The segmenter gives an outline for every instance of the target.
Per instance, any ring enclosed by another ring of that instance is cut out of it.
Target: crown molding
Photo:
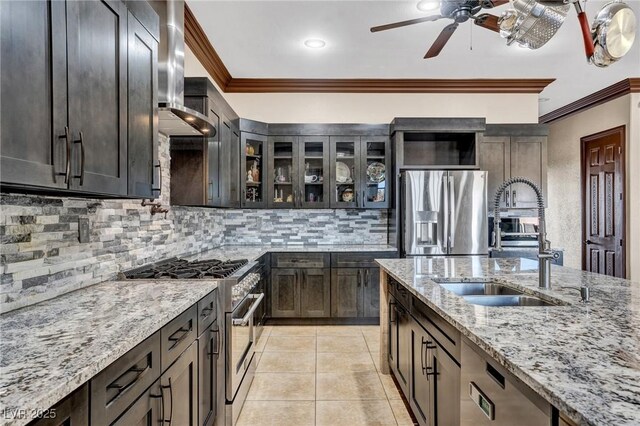
[[[232,78],[224,91],[232,93],[351,93],[539,93],[555,79],[286,79],[246,78]]]
[[[640,78],[628,78],[607,87],[575,101],[540,117],[539,122],[547,124],[578,113],[585,110],[607,102],[630,93],[640,93]]]
[[[232,77],[230,73],[213,47],[203,29],[200,25],[187,4],[185,2],[184,13],[184,27],[185,43],[193,52],[196,57],[207,71],[213,78],[223,92],[231,81]]]

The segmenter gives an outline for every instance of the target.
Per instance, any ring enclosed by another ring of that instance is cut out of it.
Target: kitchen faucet
[[[539,260],[539,287],[546,289],[551,289],[550,276],[551,260],[559,258],[559,254],[554,252],[550,248],[550,243],[546,237],[544,198],[540,189],[537,185],[528,179],[523,177],[514,177],[501,184],[496,193],[494,203],[494,219],[493,246],[496,250],[501,251],[502,247],[501,239],[502,235],[500,228],[501,219],[500,218],[500,202],[503,192],[511,185],[517,183],[522,183],[530,186],[536,194],[538,207],[538,240],[539,250],[537,256]]]

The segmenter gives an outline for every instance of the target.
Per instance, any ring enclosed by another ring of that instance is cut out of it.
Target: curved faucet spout
[[[523,177],[514,177],[502,183],[496,192],[494,203],[494,220],[493,245],[496,250],[502,250],[500,223],[500,201],[505,190],[513,184],[520,183],[530,186],[534,191],[536,195],[538,208],[538,241],[539,249],[538,253],[539,265],[539,286],[547,289],[551,287],[550,280],[550,267],[552,259],[557,259],[559,255],[550,250],[550,243],[546,238],[545,210],[544,203],[544,198],[541,189],[533,182],[527,178]]]

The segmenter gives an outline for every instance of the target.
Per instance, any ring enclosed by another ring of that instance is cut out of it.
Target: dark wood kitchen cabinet
[[[162,375],[160,381],[161,389],[165,395],[164,401],[165,423],[188,426],[196,426],[198,422],[198,351],[197,342],[193,342]]]
[[[0,3],[2,20],[2,128],[1,132],[2,170],[0,177],[3,184],[16,189],[65,190],[97,196],[146,196],[151,193],[154,169],[153,152],[156,135],[154,124],[157,120],[155,92],[157,85],[157,41],[140,27],[123,2],[116,0],[70,1],[4,2]],[[134,157],[129,160],[128,151],[131,146]],[[128,173],[133,175],[129,184]],[[129,77],[136,80],[130,84]]]
[[[337,317],[379,317],[379,268],[333,268],[331,272],[331,284],[332,316]]]
[[[488,170],[488,199],[491,210],[495,195],[498,188],[503,182],[513,177],[523,177],[527,178],[539,186],[545,198],[545,207],[547,203],[547,142],[548,126],[532,124],[487,125],[486,131],[480,136],[479,151],[479,160],[480,170]],[[529,186],[518,183],[510,186],[503,194],[500,201],[500,208],[537,208],[537,199],[535,193]]]
[[[146,426],[166,423],[162,416],[164,412],[162,399],[163,397],[159,379],[154,384],[141,395],[125,412],[121,417],[111,424],[113,426]]]
[[[48,417],[35,420],[28,425],[32,426],[85,426],[89,425],[89,398],[88,385],[85,384],[50,409],[43,411],[42,415]]]
[[[330,271],[327,267],[323,269],[311,268],[274,268],[271,272],[271,316],[275,318],[298,317],[330,317]]]
[[[389,168],[391,164],[390,145],[388,136],[335,136],[330,138],[330,208],[351,208],[384,209],[390,207],[390,188],[386,178],[389,174]]]
[[[128,19],[128,50],[127,55],[128,73],[127,80],[128,88],[127,92],[128,154],[128,195],[146,198],[155,198],[161,194],[161,176],[162,172],[158,157],[158,117],[156,113],[158,80],[158,41],[133,14],[129,12]]]
[[[262,135],[246,132],[241,132],[240,149],[240,157],[241,155],[240,165],[241,203],[242,207],[251,208],[262,208],[267,207],[267,193],[266,186],[267,172],[265,166],[267,163],[267,137]]]
[[[298,281],[298,276],[299,270],[290,268],[274,268],[271,272],[271,277],[270,281],[271,287],[271,316],[275,318],[295,317],[299,316],[300,310],[300,301]]]
[[[300,315],[303,317],[326,317],[330,315],[330,271],[328,268],[320,269],[307,268],[309,269],[300,269]]]

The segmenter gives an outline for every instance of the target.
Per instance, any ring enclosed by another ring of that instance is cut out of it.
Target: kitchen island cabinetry
[[[73,393],[65,398],[53,407],[41,413],[43,417],[30,423],[30,426],[89,426],[89,396],[88,385],[85,384]]]

